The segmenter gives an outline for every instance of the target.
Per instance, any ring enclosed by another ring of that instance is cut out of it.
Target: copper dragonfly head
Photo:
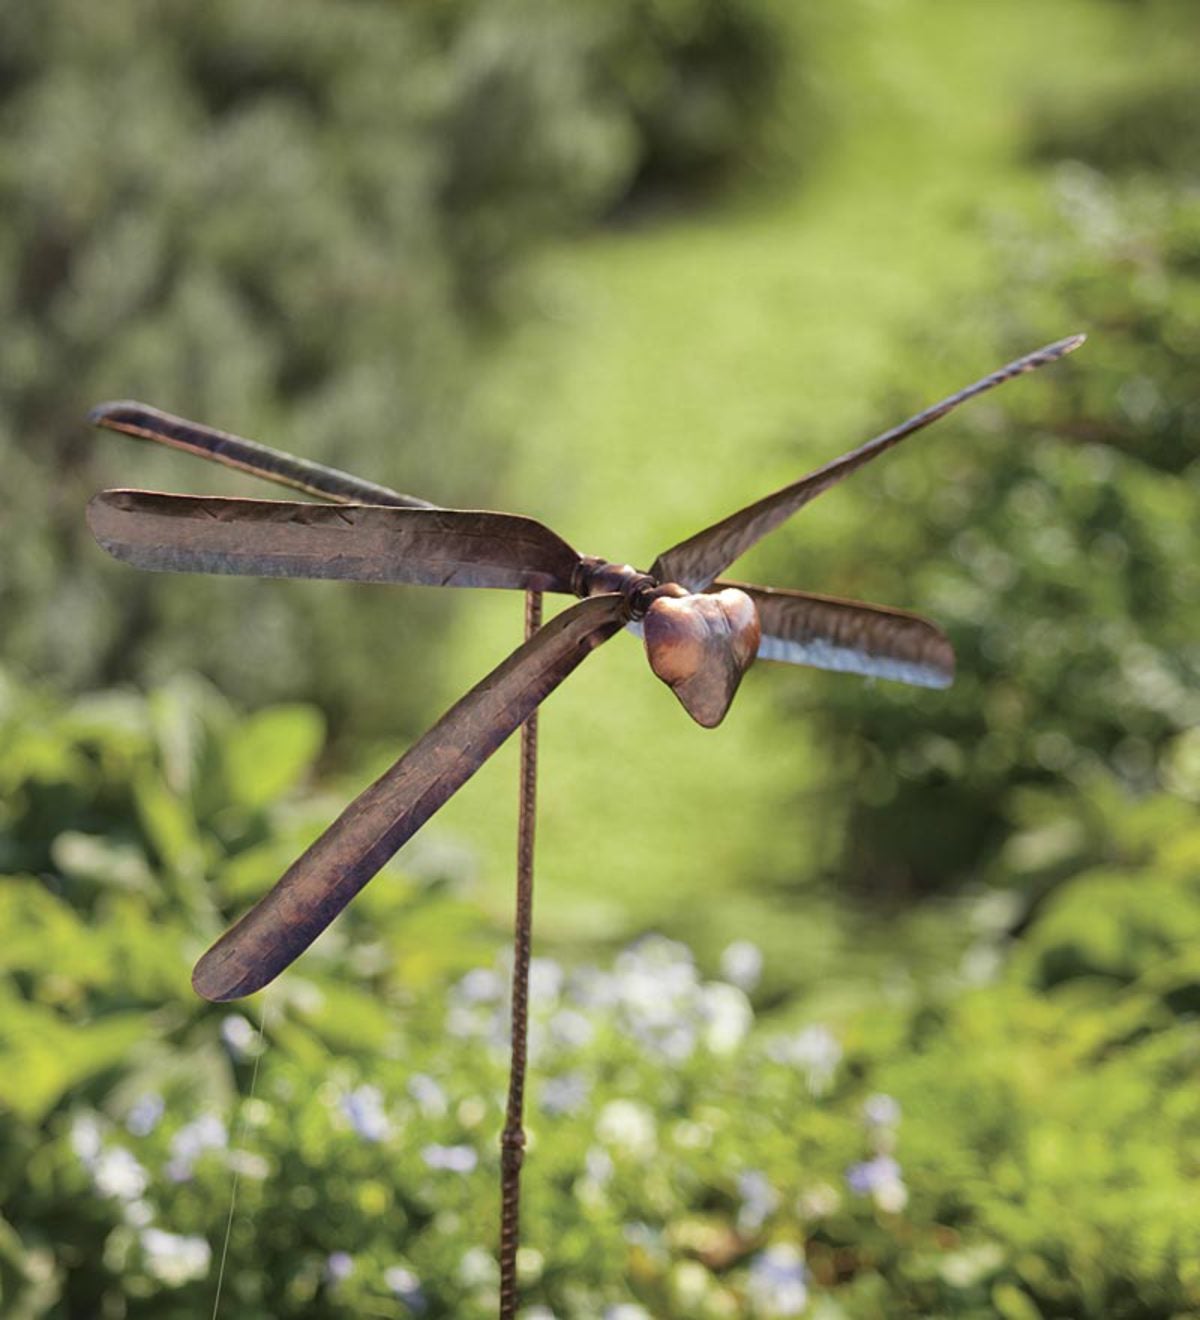
[[[740,588],[724,587],[712,593],[694,593],[677,583],[660,581],[627,565],[616,565],[595,557],[582,557],[572,585],[578,595],[586,597],[614,592],[624,596],[631,629],[641,632],[651,670],[672,690],[690,716],[703,727],[716,727],[724,718],[743,677],[757,655],[761,637],[760,617],[752,599]]]
[[[592,650],[626,626],[641,632],[651,668],[701,726],[719,725],[755,657],[856,673],[937,688],[953,681],[954,650],[938,626],[913,614],[856,601],[729,582],[719,577],[734,561],[816,496],[968,399],[1073,351],[1084,339],[1077,335],[1022,357],[805,476],[661,553],[646,573],[578,552],[544,524],[512,514],[447,509],[135,403],[102,404],[91,416],[100,425],[200,454],[332,502],[328,504],[198,497],[131,490],[104,491],[89,504],[89,525],[100,544],[119,559],[146,569],[500,588],[572,594],[582,599],[546,624],[465,696],[386,773],[359,796],[256,905],[202,957],[192,982],[209,999],[228,1000],[258,990],[298,956],[405,841],[446,801]]]

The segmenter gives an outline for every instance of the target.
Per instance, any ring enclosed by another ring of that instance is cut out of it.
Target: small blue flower
[[[390,1134],[390,1124],[384,1109],[382,1092],[376,1086],[363,1085],[350,1092],[341,1099],[340,1108],[357,1134],[365,1140],[373,1142],[383,1142]]]
[[[331,1284],[336,1284],[351,1276],[355,1268],[353,1258],[346,1251],[335,1251],[328,1256],[325,1267],[325,1277]]]
[[[894,1128],[899,1124],[901,1116],[900,1106],[894,1098],[881,1092],[868,1097],[863,1103],[862,1112],[865,1123],[870,1127]]]
[[[195,1163],[205,1151],[224,1148],[228,1141],[228,1134],[224,1123],[215,1114],[206,1114],[185,1125],[176,1132],[170,1143],[170,1156],[165,1170],[169,1181],[184,1182],[191,1178]]]
[[[742,1201],[737,1217],[738,1228],[744,1232],[756,1232],[779,1205],[779,1196],[763,1172],[749,1169],[738,1176],[738,1191]]]
[[[570,1073],[562,1076],[548,1079],[543,1083],[541,1090],[541,1107],[544,1112],[551,1115],[568,1115],[576,1112],[585,1105],[591,1086],[580,1073]]]
[[[846,1181],[852,1191],[859,1195],[868,1195],[885,1183],[898,1181],[900,1177],[900,1167],[894,1158],[884,1155],[879,1155],[869,1160],[851,1165],[846,1171]]]
[[[422,1150],[422,1158],[430,1169],[466,1174],[472,1172],[477,1165],[478,1157],[477,1153],[472,1147],[464,1145],[447,1146],[432,1144]]]
[[[165,1110],[165,1103],[162,1096],[156,1093],[146,1093],[141,1096],[130,1109],[126,1117],[126,1128],[133,1136],[144,1137],[150,1134],[157,1126]]]
[[[869,1195],[880,1209],[890,1213],[899,1213],[907,1204],[908,1192],[901,1175],[900,1167],[895,1159],[885,1154],[879,1154],[869,1160],[852,1165],[846,1171],[846,1182],[854,1193],[861,1196]]]
[[[408,1093],[419,1107],[426,1117],[440,1117],[446,1112],[447,1104],[446,1095],[437,1081],[425,1074],[415,1074],[408,1080]]]
[[[808,1273],[802,1252],[793,1244],[779,1243],[769,1247],[755,1256],[750,1265],[748,1291],[756,1312],[766,1316],[786,1317],[800,1315],[806,1308],[808,1301]]]

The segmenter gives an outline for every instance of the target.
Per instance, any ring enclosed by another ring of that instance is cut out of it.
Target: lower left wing
[[[390,769],[356,799],[290,868],[266,895],[201,957],[193,973],[193,987],[205,999],[224,1002],[260,990],[295,960],[399,849],[476,771],[590,652],[620,630],[625,601],[617,594],[606,594],[582,601],[557,616],[472,689]]]

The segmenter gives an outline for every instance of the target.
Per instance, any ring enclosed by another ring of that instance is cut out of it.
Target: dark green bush
[[[862,692],[831,680],[820,683],[818,716],[842,774],[834,785],[848,802],[848,870],[874,899],[920,894],[982,873],[1011,828],[1011,794],[1017,787],[1081,778],[1104,766],[1135,790],[1150,790],[1161,780],[1163,755],[1174,737],[1200,721],[1200,655],[1193,618],[1200,593],[1200,529],[1192,474],[1200,451],[1200,412],[1189,383],[1194,342],[1200,344],[1200,206],[1191,190],[1115,185],[1073,166],[1056,177],[1054,223],[1005,233],[1011,299],[1039,324],[1010,343],[1026,347],[1057,332],[1085,329],[1091,337],[1079,354],[955,420],[963,439],[932,436],[886,468],[864,474],[852,494],[872,530],[853,547],[838,546],[820,580],[873,599],[918,602],[948,630],[959,655],[959,678],[935,709],[927,707],[893,684]],[[892,564],[923,564],[917,575],[902,575]],[[898,401],[881,419],[893,420],[907,409]]]
[[[534,1138],[526,1173],[524,1296],[564,1320],[589,1320],[616,1305],[625,1319],[819,1314],[1134,1317],[1185,1314],[1200,1303],[1194,1258],[1200,969],[1193,946],[1200,926],[1200,773],[1191,736],[1170,749],[1173,792],[1132,807],[1107,778],[1068,798],[1026,796],[1004,864],[1044,894],[1015,948],[985,922],[960,972],[928,991],[841,1009],[831,1028],[793,1009],[759,1017],[735,984],[706,979],[683,946],[652,937],[601,969],[535,963],[530,1123]],[[493,967],[495,942],[455,894],[461,880],[433,844],[368,888],[333,930],[266,996],[239,1007],[200,1005],[187,986],[186,966],[221,923],[267,885],[329,812],[298,792],[321,735],[311,709],[285,706],[240,722],[206,684],[180,681],[144,700],[118,692],[64,706],[8,686],[0,713],[0,802],[4,802],[0,970],[0,1307],[6,1317],[191,1316],[210,1308],[235,1174],[238,1189],[222,1308],[240,1316],[485,1316],[493,1312],[497,1154],[506,1052],[504,964]]]

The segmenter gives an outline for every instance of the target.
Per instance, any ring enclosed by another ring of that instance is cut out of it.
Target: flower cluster
[[[851,1191],[858,1196],[870,1197],[879,1209],[891,1214],[899,1214],[908,1203],[908,1191],[903,1181],[899,1164],[891,1153],[895,1148],[900,1120],[900,1107],[892,1097],[884,1094],[875,1094],[868,1097],[861,1108],[868,1143],[874,1151],[871,1157],[850,1166],[846,1172],[846,1181]]]
[[[539,1184],[530,1187],[520,1268],[528,1316],[556,1320],[603,1316],[626,1320],[658,1314],[666,1296],[675,1315],[744,1315],[761,1320],[806,1313],[818,1275],[810,1250],[864,1198],[895,1213],[904,1187],[892,1154],[900,1110],[887,1096],[871,1096],[845,1132],[840,1154],[829,1151],[830,1098],[841,1085],[842,1046],[822,1023],[756,1032],[749,992],[762,973],[762,954],[746,943],[729,946],[721,960],[727,979],[706,979],[688,948],[651,936],[618,954],[610,966],[567,970],[549,958],[534,961],[530,997],[532,1052],[527,1127]],[[160,1289],[185,1289],[211,1267],[216,1239],[197,1236],[222,1217],[193,1218],[200,1190],[227,1205],[235,1173],[251,1172],[254,1207],[314,1205],[302,1246],[284,1263],[289,1314],[483,1317],[494,1313],[498,1283],[493,1249],[496,1177],[507,1050],[507,993],[503,968],[478,968],[459,978],[440,1007],[433,998],[413,1012],[407,1033],[367,1058],[343,1057],[313,1086],[302,1064],[286,1056],[235,1014],[222,1019],[219,1031],[232,1067],[262,1053],[258,1093],[236,1116],[176,1112],[177,1101],[147,1091],[127,1106],[123,1133],[95,1116],[80,1117],[74,1132],[75,1151],[98,1196],[116,1204],[127,1233],[126,1255]],[[616,1291],[616,1279],[657,1280],[653,1287]],[[870,1158],[846,1168],[865,1131]],[[851,1195],[844,1199],[833,1186],[840,1170]]]

